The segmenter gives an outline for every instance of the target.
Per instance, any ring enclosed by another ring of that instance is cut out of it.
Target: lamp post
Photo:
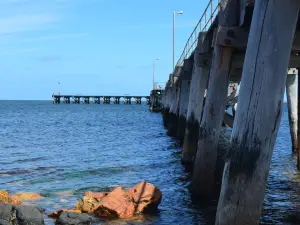
[[[175,37],[176,21],[176,14],[183,14],[183,11],[177,11],[179,12],[173,11],[173,69],[172,67],[174,73],[175,65]]]
[[[153,91],[154,89],[155,84],[154,86],[155,81],[155,62],[159,60],[160,59],[156,58],[153,60]]]

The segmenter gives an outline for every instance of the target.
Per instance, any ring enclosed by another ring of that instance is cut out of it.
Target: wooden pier
[[[169,79],[161,99],[163,120],[169,135],[176,137],[181,141],[183,146],[182,161],[185,165],[193,169],[192,191],[199,201],[210,201],[219,196],[215,225],[224,225],[259,224],[271,159],[272,154],[281,118],[284,92],[286,87],[287,94],[293,151],[297,152],[299,165],[300,122],[298,118],[300,105],[298,102],[300,91],[296,89],[297,68],[300,68],[300,22],[298,16],[300,5],[300,0],[222,0],[214,4],[217,1],[210,1],[201,18],[190,37],[176,66]],[[217,187],[216,180],[217,158],[220,153],[218,147],[220,132],[223,123],[232,128],[229,152],[226,159],[223,174],[221,191]],[[233,113],[228,112],[229,107]],[[300,83],[298,78],[298,88]]]
[[[150,104],[150,96],[100,96],[96,96],[88,95],[90,96],[82,95],[64,95],[58,94],[60,95],[52,94],[53,104],[58,104],[62,103],[67,104],[101,104],[101,103],[105,104],[109,104],[113,103],[114,104],[119,104],[123,102],[125,104],[131,104],[133,103],[138,104],[142,104],[142,100],[143,100],[147,103],[145,104]]]

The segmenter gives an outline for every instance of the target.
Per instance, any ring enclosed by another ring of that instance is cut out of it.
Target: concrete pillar
[[[290,130],[292,146],[292,151],[296,153],[297,149],[298,149],[297,132],[297,119],[298,121],[297,114],[297,109],[298,105],[297,100],[297,90],[296,73],[296,69],[290,69],[288,73],[288,74],[286,82],[286,92],[288,107],[288,114]]]
[[[192,58],[184,60],[184,64],[182,73],[180,78],[181,82],[180,91],[179,107],[178,112],[179,110],[179,118],[178,125],[177,136],[180,141],[181,144],[183,144],[186,127],[186,119],[188,107],[190,90],[190,84],[192,75],[193,67],[193,63],[194,61],[193,56]]]
[[[222,187],[218,205],[215,225],[222,225],[259,224],[271,159],[273,150],[281,119],[283,99],[290,56],[300,5],[300,1],[296,0],[256,0],[248,42],[247,50],[245,59],[239,96],[239,102],[231,138],[229,157],[225,165],[222,182]]]

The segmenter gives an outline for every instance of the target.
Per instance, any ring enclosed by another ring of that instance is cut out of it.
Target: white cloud
[[[23,32],[42,29],[45,25],[59,21],[57,17],[50,14],[32,14],[30,15],[22,15],[5,18],[0,19],[0,34],[9,34]]]

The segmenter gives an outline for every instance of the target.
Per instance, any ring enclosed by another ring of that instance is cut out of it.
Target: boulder
[[[13,215],[14,207],[12,205],[8,204],[0,203],[0,224],[3,225],[11,225],[13,221],[14,217]]]
[[[93,211],[96,216],[101,217],[105,217],[112,218],[119,217],[124,219],[129,218],[135,215],[135,206],[132,197],[128,193],[128,192],[123,190],[122,187],[117,187],[110,193],[106,196],[102,198],[99,204]]]
[[[39,194],[35,193],[17,193],[16,195],[22,200],[37,200],[41,198],[41,196]]]
[[[0,203],[8,203],[14,205],[18,205],[22,203],[21,199],[20,199],[16,196],[10,196],[7,191],[3,190],[0,190]]]
[[[49,217],[53,218],[57,218],[62,214],[60,213],[66,212],[81,213],[81,211],[79,210],[63,209],[60,210],[55,212],[53,212],[49,214],[45,214]]]
[[[94,219],[90,216],[86,214],[82,214],[71,212],[62,212],[59,217],[56,221],[55,225],[91,225],[93,220]]]
[[[90,197],[98,199],[100,199],[108,195],[110,193],[106,192],[92,192],[88,191],[90,192],[85,192],[84,196],[86,197]]]
[[[152,184],[144,181],[136,185],[127,191],[132,196],[133,200],[136,205],[136,212],[141,213],[146,212],[151,212],[156,211],[158,206],[160,203],[162,198],[162,194],[161,191]]]
[[[76,208],[74,209],[79,210],[82,212],[89,213],[93,213],[93,209],[97,207],[99,203],[100,200],[97,199],[92,197],[88,197],[84,196],[78,203],[77,201]]]
[[[40,211],[36,207],[29,205],[22,205],[17,207],[16,208],[16,214],[17,224],[20,225],[44,225],[44,221],[43,216]]]

